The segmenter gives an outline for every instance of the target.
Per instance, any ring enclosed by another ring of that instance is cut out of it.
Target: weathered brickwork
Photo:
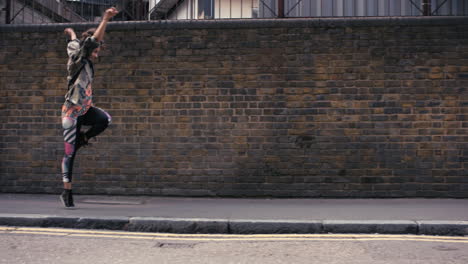
[[[88,148],[79,151],[75,165],[75,187],[78,194],[99,194],[203,196],[344,197],[468,197],[468,18],[400,19],[349,19],[182,22],[121,24],[111,24],[106,35],[107,48],[96,65],[96,77],[94,85],[95,103],[113,116],[112,125]],[[66,90],[66,60],[64,26],[43,26],[25,28],[0,27],[0,192],[57,193],[61,187],[60,164],[63,153],[60,119],[60,109]],[[86,26],[72,25],[80,31]]]

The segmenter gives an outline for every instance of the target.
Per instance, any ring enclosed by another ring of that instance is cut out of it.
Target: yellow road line
[[[58,233],[42,232],[26,231],[12,231],[8,233],[25,234],[36,234],[49,235],[62,236],[69,235],[66,233]],[[2,232],[0,233],[4,233],[6,232]]]
[[[138,239],[142,239],[151,240],[156,239],[155,237],[151,237],[133,236],[122,236],[108,235],[104,235],[98,234],[100,235],[84,234],[68,234],[68,236],[75,237],[91,237],[108,238],[125,238]]]
[[[120,231],[113,231],[83,230],[59,228],[39,228],[17,227],[0,227],[0,231],[15,231],[13,230],[47,232],[53,233],[55,232],[71,234],[73,233],[86,234],[97,234],[133,236],[165,237],[172,238],[244,238],[318,238],[353,238],[357,237],[380,238],[415,238],[419,239],[422,238],[442,240],[442,239],[455,240],[468,240],[468,237],[438,236],[407,235],[376,234],[244,234],[246,235],[238,234],[181,234],[159,233],[126,232]]]
[[[267,238],[182,238],[154,237],[145,237],[123,236],[92,235],[85,235],[75,235],[77,236],[88,237],[86,236],[95,237],[106,237],[121,238],[138,239],[157,240],[180,241],[191,241],[214,242],[221,242],[244,241],[264,242],[275,241],[305,241],[303,242],[312,241],[335,241],[339,242],[344,241],[411,241],[416,242],[420,241],[429,242],[439,242],[462,243],[468,243],[468,241],[452,240],[423,239],[419,239],[391,238],[358,238],[360,237],[352,238],[312,238],[295,238],[291,237],[273,238],[275,237]]]
[[[341,242],[346,241],[400,241],[423,242],[433,242],[456,243],[468,243],[468,239],[464,240],[450,239],[429,239],[424,237],[418,238],[381,237],[376,237],[372,238],[366,237],[362,237],[359,235],[354,235],[354,237],[342,237],[338,235],[335,238],[329,237],[275,237],[275,236],[259,238],[250,237],[238,238],[211,238],[201,237],[197,238],[195,237],[191,238],[183,237],[162,237],[157,235],[149,236],[130,236],[95,234],[58,233],[54,232],[21,231],[14,230],[12,231],[0,231],[0,233],[9,234],[23,234],[46,235],[73,237],[104,238],[126,239],[149,240],[159,240],[182,241],[191,241],[214,242],[250,241],[264,242],[273,241],[333,241]]]

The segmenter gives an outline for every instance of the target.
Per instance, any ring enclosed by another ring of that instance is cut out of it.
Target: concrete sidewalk
[[[136,196],[125,197],[121,196],[75,196],[76,209],[64,209],[59,201],[58,195],[12,194],[0,194],[0,225],[81,228],[155,232],[188,233],[258,234],[267,233],[369,233],[447,235],[468,235],[468,199],[232,199],[210,198],[176,198]]]

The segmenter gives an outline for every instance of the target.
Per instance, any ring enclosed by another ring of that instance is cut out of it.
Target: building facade
[[[423,15],[425,3],[429,5],[431,15],[453,16],[468,15],[468,0],[422,0],[150,0],[150,10],[155,13],[150,16],[157,19],[222,19],[249,18],[273,18],[279,16],[279,8],[281,4],[284,5],[283,12],[285,17],[339,17],[372,16],[418,16]]]

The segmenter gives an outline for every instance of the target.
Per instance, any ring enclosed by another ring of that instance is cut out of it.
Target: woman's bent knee
[[[64,130],[68,130],[74,128],[76,125],[76,120],[72,118],[68,117],[63,117],[62,120],[62,126]]]

